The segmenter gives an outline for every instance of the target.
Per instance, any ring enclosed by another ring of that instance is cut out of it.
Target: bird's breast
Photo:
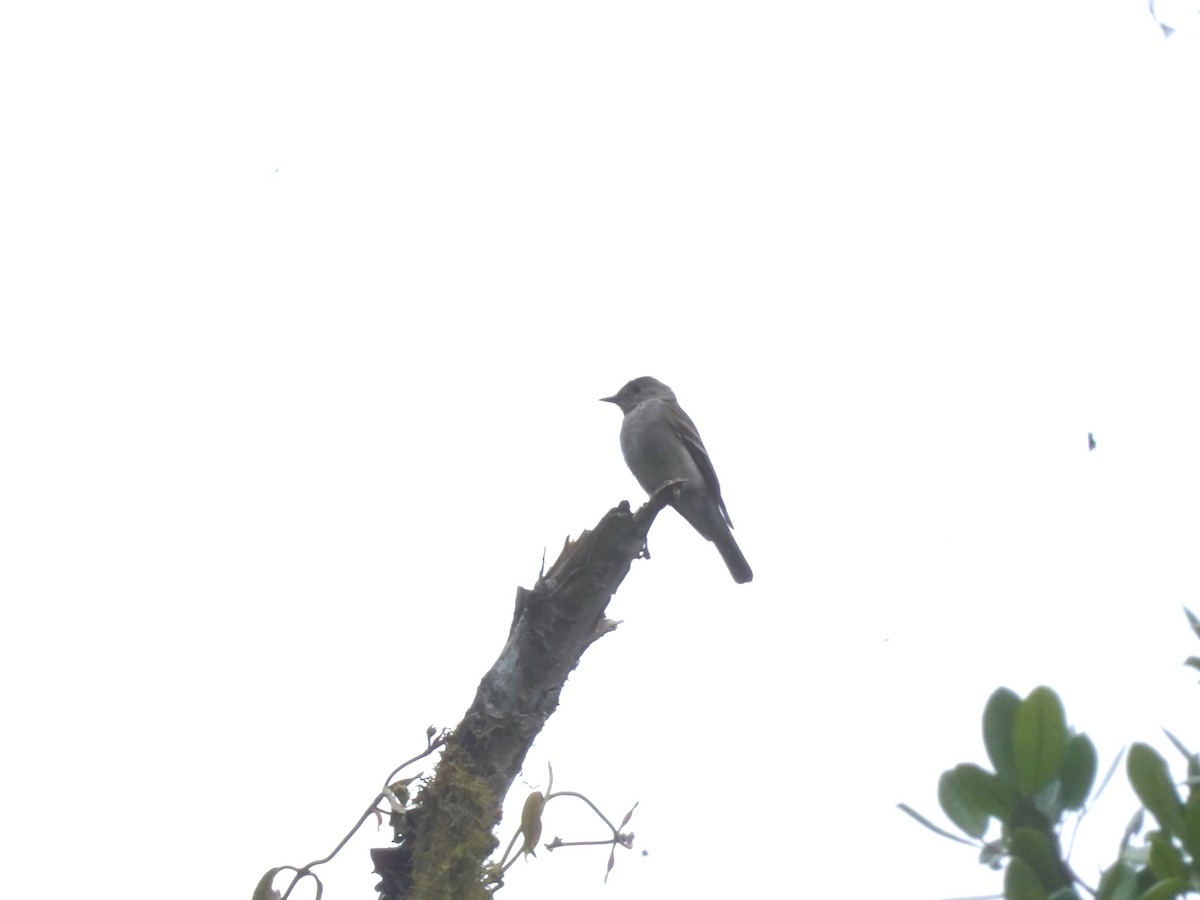
[[[701,483],[702,477],[683,439],[677,432],[671,421],[667,404],[659,400],[649,400],[637,406],[624,417],[620,438],[622,451],[628,466],[644,489],[650,494],[665,482],[674,479],[685,479],[694,485]]]

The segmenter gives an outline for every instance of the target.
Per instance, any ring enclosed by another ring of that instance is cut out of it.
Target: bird
[[[1094,438],[1093,433],[1089,432],[1088,435],[1088,445],[1089,451],[1096,450],[1097,444]]]
[[[715,545],[736,583],[748,583],[754,575],[731,533],[732,524],[723,499],[715,470],[694,423],[680,406],[673,391],[666,385],[652,377],[642,376],[629,381],[613,396],[600,399],[618,406],[624,415],[620,435],[620,444],[626,463],[643,489],[650,495],[669,480],[683,479],[669,502],[698,533]]]

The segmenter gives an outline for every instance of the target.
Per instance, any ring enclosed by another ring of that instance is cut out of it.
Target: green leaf
[[[1159,882],[1140,896],[1139,900],[1171,900],[1184,894],[1187,890],[1187,883],[1185,879],[1177,878],[1171,878]]]
[[[1189,656],[1185,661],[1184,665],[1200,670],[1200,657],[1194,656]]]
[[[1072,887],[1064,887],[1055,891],[1049,895],[1048,900],[1080,900],[1079,895]]]
[[[1185,825],[1180,837],[1185,847],[1193,859],[1200,859],[1200,791],[1193,787],[1190,792],[1184,810]]]
[[[1012,785],[975,764],[961,764],[953,770],[959,782],[959,789],[976,807],[1003,821],[1007,820],[1021,801],[1021,796]]]
[[[1187,608],[1184,607],[1185,614],[1194,633],[1200,638],[1200,619]]]
[[[976,838],[981,838],[986,833],[990,812],[986,805],[982,803],[972,785],[966,782],[960,773],[965,766],[961,765],[944,773],[939,780],[938,791],[939,802],[948,818],[965,833]]]
[[[1013,726],[1017,709],[1021,702],[1019,696],[1010,689],[1002,687],[997,689],[988,700],[983,715],[983,732],[985,747],[990,761],[1000,777],[1010,781],[1015,781],[1015,765],[1013,755]]]
[[[1095,900],[1137,900],[1137,878],[1134,869],[1125,862],[1117,862],[1102,876]]]
[[[1163,731],[1176,749],[1183,755],[1185,759],[1191,760],[1194,756],[1183,743],[1167,729],[1163,727]]]
[[[1172,841],[1169,835],[1162,832],[1155,832],[1149,836],[1150,845],[1149,866],[1158,880],[1162,881],[1173,878],[1186,879],[1188,872],[1182,854]]]
[[[1037,876],[1041,885],[1049,890],[1070,885],[1070,880],[1059,857],[1060,851],[1057,841],[1048,833],[1032,828],[1016,828],[1009,838],[1009,850],[1014,858],[1022,860]]]
[[[1069,740],[1064,751],[1061,770],[1062,787],[1061,802],[1064,809],[1077,810],[1084,806],[1095,778],[1098,762],[1096,750],[1091,740],[1085,734],[1077,734]]]
[[[1018,706],[1013,726],[1013,745],[1017,784],[1022,793],[1031,796],[1058,775],[1067,739],[1064,708],[1056,693],[1048,687],[1040,686],[1032,691]]]
[[[974,843],[945,830],[934,824],[925,817],[906,804],[902,803],[897,804],[898,808],[913,818],[918,822],[930,830],[939,835],[960,843],[970,846],[976,846]]]
[[[1156,818],[1161,828],[1173,834],[1182,835],[1185,831],[1182,805],[1168,770],[1166,762],[1153,748],[1139,742],[1132,745],[1128,754],[1127,767],[1129,779],[1140,801]]]
[[[1104,791],[1114,775],[1125,752],[1126,748],[1122,748],[1114,757],[1112,762],[1104,777],[1101,781],[1100,785],[1096,792],[1094,800],[1098,800],[1102,796]]]
[[[1021,858],[1012,858],[1006,870],[1004,880],[1004,900],[1048,900],[1048,895],[1035,872]]]

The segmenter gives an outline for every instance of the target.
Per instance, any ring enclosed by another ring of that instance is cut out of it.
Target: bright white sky
[[[264,869],[324,856],[396,765],[422,748],[426,725],[455,725],[506,637],[516,585],[533,585],[542,559],[622,499],[643,499],[618,450],[619,412],[595,401],[642,373],[671,384],[707,441],[756,581],[734,586],[714,550],[668,512],[609,610],[625,624],[586,654],[518,785],[581,790],[618,818],[635,800],[637,844],[602,885],[606,850],[560,851],[514,867],[504,897],[660,899],[700,883],[706,896],[873,896],[913,900],[996,892],[1000,877],[894,810],[904,800],[937,819],[937,775],[959,761],[984,761],[978,715],[994,687],[1054,686],[1107,763],[1131,739],[1165,745],[1163,724],[1197,747],[1195,677],[1179,663],[1198,647],[1179,609],[1200,606],[1198,446],[1200,43],[1183,31],[1167,41],[1141,2],[638,3],[595,4],[25,4],[4,13],[0,407],[6,871],[8,894],[35,897],[81,878],[97,896],[247,897]],[[1114,789],[1085,824],[1073,861],[1084,875],[1110,860],[1134,801]],[[325,873],[330,900],[372,896],[367,848],[388,841],[370,826]],[[595,838],[604,832],[551,805],[546,837]]]

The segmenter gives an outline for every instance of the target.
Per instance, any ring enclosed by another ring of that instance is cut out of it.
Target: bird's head
[[[615,395],[599,399],[604,402],[610,402],[615,404],[625,413],[629,413],[641,403],[650,399],[658,399],[676,402],[676,398],[672,390],[666,385],[652,377],[644,376],[628,381]]]

